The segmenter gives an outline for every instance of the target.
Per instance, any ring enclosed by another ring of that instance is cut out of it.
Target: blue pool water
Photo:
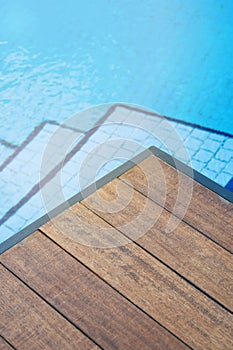
[[[61,122],[77,111],[93,105],[108,102],[129,102],[145,106],[163,114],[208,127],[233,134],[233,23],[232,19],[233,5],[232,0],[150,0],[144,1],[132,0],[90,0],[82,1],[68,0],[64,1],[44,0],[39,1],[19,0],[12,1],[0,0],[0,60],[1,64],[0,77],[0,139],[19,145],[38,124],[47,119]]]

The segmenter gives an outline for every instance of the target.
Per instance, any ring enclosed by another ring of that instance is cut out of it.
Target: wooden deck
[[[233,349],[233,326],[232,321],[233,299],[232,250],[233,204],[182,173],[179,178],[175,168],[152,155],[105,186],[43,226],[21,242],[1,255],[0,349],[44,349],[168,349]],[[185,199],[190,190],[193,185],[192,198],[186,211]],[[177,222],[176,228],[171,232],[166,231],[169,220]],[[178,190],[182,192],[183,201],[176,202]],[[166,198],[164,198],[164,178],[166,182]],[[148,182],[152,187],[153,191],[148,191]]]

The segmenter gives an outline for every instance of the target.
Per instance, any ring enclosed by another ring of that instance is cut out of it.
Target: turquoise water
[[[69,0],[53,1],[43,0],[38,2],[22,0],[8,1],[0,0],[0,59],[1,63],[0,80],[0,139],[19,145],[36,126],[46,119],[62,122],[76,112],[92,105],[109,102],[126,102],[138,104],[155,110],[163,114],[233,134],[233,23],[232,18],[233,4],[231,0],[218,1],[214,0],[150,0],[146,1],[130,0],[93,0],[81,1]]]

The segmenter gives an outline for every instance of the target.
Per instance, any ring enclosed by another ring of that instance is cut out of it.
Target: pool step
[[[175,120],[167,119],[156,114],[121,105],[116,105],[100,121],[99,125],[85,134],[69,127],[57,125],[53,123],[45,123],[37,132],[30,136],[21,148],[11,155],[0,173],[1,206],[0,211],[0,243],[74,195],[87,186],[110,172],[148,147],[153,146],[163,150],[178,159],[225,187],[232,178],[232,168],[233,138],[216,132],[192,126]]]

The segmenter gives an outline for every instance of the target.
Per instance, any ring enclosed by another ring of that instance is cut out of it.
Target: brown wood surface
[[[77,329],[66,320],[11,273],[0,264],[0,278],[1,282],[0,297],[0,334],[12,344],[15,348],[25,350],[31,349],[35,350],[54,349],[54,350],[61,349],[98,349],[98,347]]]
[[[17,245],[1,255],[0,276],[0,350],[11,349],[5,339],[17,350],[40,349],[146,349],[184,349],[189,347],[202,350],[224,350],[233,349],[233,316],[229,310],[233,310],[232,250],[233,205],[187,176],[178,172],[172,167],[154,156],[151,156],[86,199],[67,210]],[[170,222],[176,225],[172,231],[166,230]]]
[[[161,207],[151,200],[133,189],[128,184],[116,179],[87,198],[83,203],[112,225],[134,240],[148,251],[221,303],[228,309],[233,310],[233,262],[231,253],[204,236],[184,222],[181,221],[175,230],[170,233],[166,233],[166,227],[171,215],[167,210],[161,210]],[[143,233],[148,222],[152,227],[143,235]],[[106,202],[101,201],[102,198]]]
[[[43,231],[105,280],[133,302],[185,342],[196,349],[233,349],[232,315],[183,279],[159,261],[143,250],[134,243],[119,247],[104,249],[86,246],[78,242],[84,230],[88,236],[93,236],[93,242],[98,241],[99,227],[109,228],[109,231],[112,235],[112,228],[105,222],[79,203],[70,210],[65,212],[54,220],[42,227]],[[122,242],[121,233],[115,230],[114,243],[116,243],[118,236],[120,244]],[[82,220],[78,225],[74,218],[73,213]],[[89,232],[87,223],[91,224]]]
[[[195,181],[193,182],[191,178],[183,174],[180,174],[181,182],[179,186],[177,169],[160,160],[156,157],[152,155],[135,167],[131,169],[120,177],[130,183],[147,196],[148,194],[147,184],[150,183],[153,189],[149,196],[158,203],[164,204],[164,182],[166,186],[166,194],[165,207],[173,212],[175,203],[177,204],[177,209],[175,212],[179,217],[179,212],[182,211],[190,190],[193,185],[191,201],[183,219],[185,221],[204,233],[230,251],[233,252],[233,205],[225,200],[217,194]],[[178,188],[182,195],[182,200],[178,203],[176,203],[177,198]]]
[[[2,263],[23,279],[26,283],[70,320],[75,324],[105,349],[186,349],[187,347],[157,323],[96,276],[41,233],[37,232],[26,239],[20,244],[3,254],[1,258]]]
[[[0,350],[13,350],[13,347],[11,346],[0,336]]]

